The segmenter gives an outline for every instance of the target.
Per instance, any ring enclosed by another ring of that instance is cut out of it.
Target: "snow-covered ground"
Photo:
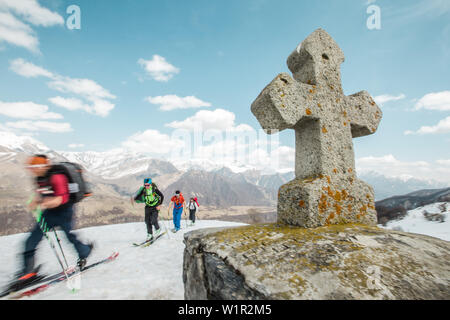
[[[450,242],[450,202],[441,202],[428,205],[411,210],[407,214],[403,219],[395,221],[390,221],[384,228],[402,231],[406,232],[422,234],[442,239]],[[427,220],[424,215],[425,210],[426,211],[431,214],[442,214],[445,219],[445,222],[431,221]],[[446,204],[446,210],[442,213],[440,207],[442,204]]]
[[[102,259],[110,255],[114,251],[120,251],[117,259],[110,263],[101,265],[83,274],[79,283],[73,283],[80,288],[74,292],[63,282],[49,288],[41,293],[25,299],[163,299],[184,299],[184,287],[182,278],[184,245],[183,240],[184,233],[200,228],[238,226],[244,224],[229,222],[205,220],[199,220],[194,227],[183,228],[177,234],[170,232],[147,248],[137,248],[132,246],[132,242],[140,242],[146,238],[146,228],[144,223],[133,223],[86,228],[74,231],[82,241],[94,241],[95,249],[89,258],[88,263]],[[4,287],[19,268],[21,261],[21,254],[27,233],[0,237],[0,254],[2,262],[0,266],[0,288]],[[41,271],[45,274],[50,274],[61,271],[59,265],[47,241],[43,239],[38,248],[36,256],[36,264],[43,264]],[[74,263],[77,258],[76,252],[72,246],[65,238],[63,233],[58,232],[68,261]],[[169,221],[160,221],[160,225],[164,229],[169,226]],[[182,220],[182,227],[185,227],[185,220]],[[170,221],[170,229],[174,225]]]

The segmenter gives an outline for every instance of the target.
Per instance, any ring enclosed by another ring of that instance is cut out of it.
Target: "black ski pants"
[[[74,211],[71,205],[63,209],[57,210],[54,209],[50,211],[45,210],[42,216],[44,221],[49,229],[59,226],[64,232],[67,238],[74,246],[78,254],[81,259],[85,258],[90,254],[91,248],[87,245],[78,240],[75,234],[71,232],[73,219],[72,218]],[[27,273],[32,271],[34,267],[34,259],[36,248],[44,236],[40,226],[36,223],[34,228],[25,243],[25,250],[23,254],[23,266],[22,273]]]
[[[152,234],[153,234],[152,227],[153,226],[155,226],[155,229],[159,231],[160,227],[158,223],[158,213],[159,213],[156,207],[150,207],[146,206],[145,209],[145,221],[147,228],[147,233]]]
[[[196,215],[195,217],[196,211],[196,209],[189,209],[190,213],[189,215],[189,219],[194,223],[195,223]]]

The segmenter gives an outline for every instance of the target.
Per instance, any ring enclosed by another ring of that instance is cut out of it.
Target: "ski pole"
[[[169,205],[167,213],[168,222],[169,228],[170,230],[170,205]]]
[[[36,214],[35,218],[36,216],[37,223],[43,233],[43,234],[47,240],[60,265],[67,280],[69,279],[69,278],[64,267],[62,262],[57,252],[54,244],[48,236],[47,231],[48,231],[47,226],[45,220],[42,215],[43,215],[43,213],[40,207],[38,205],[34,211]],[[31,203],[34,197],[34,195],[32,195],[32,196],[27,203],[27,205]]]
[[[61,267],[66,278],[67,279],[69,278],[67,274],[63,264],[56,250],[56,248],[54,244],[49,237],[47,233],[48,231],[44,218],[42,216],[42,212],[39,206],[37,208],[37,212],[40,212],[40,221],[38,221],[38,224],[45,237],[49,243]],[[42,224],[40,223],[42,220]]]
[[[170,234],[168,233],[170,233],[165,223],[163,223],[164,226],[166,230],[166,233],[168,234],[169,240],[170,238]]]
[[[57,235],[55,228],[52,228],[56,239],[58,243],[59,247],[65,262],[66,268],[70,267],[69,266],[63,250],[61,245],[59,237]]]

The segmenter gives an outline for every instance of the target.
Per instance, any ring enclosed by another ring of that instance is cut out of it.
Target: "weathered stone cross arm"
[[[368,92],[364,90],[344,98],[345,104],[345,111],[348,116],[349,121],[351,125],[351,129],[352,137],[355,138],[373,134],[377,129],[382,117],[382,112]]]
[[[253,103],[251,109],[263,128],[269,133],[289,128],[294,129],[299,122],[307,118],[316,119],[323,119],[330,113],[341,115],[341,124],[345,126],[350,125],[353,138],[369,135],[375,132],[382,117],[381,111],[367,91],[362,91],[350,96],[345,96],[341,87],[340,65],[345,59],[341,50],[332,38],[323,29],[318,29],[302,42],[299,46],[289,57],[287,63],[294,77],[293,79],[288,73],[281,73],[264,89]]]

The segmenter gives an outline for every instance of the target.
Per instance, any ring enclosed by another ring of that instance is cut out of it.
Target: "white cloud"
[[[49,98],[49,101],[55,105],[66,109],[72,111],[78,110],[82,110],[89,113],[104,117],[108,116],[111,110],[114,109],[114,104],[113,104],[106,100],[98,99],[93,99],[91,104],[86,104],[82,101],[78,99],[74,98],[66,98],[58,96],[56,97]]]
[[[121,143],[123,147],[133,152],[155,154],[166,154],[171,152],[173,148],[179,148],[184,146],[183,141],[176,139],[171,138],[169,135],[163,134],[156,130],[145,130],[147,131],[137,133],[128,138],[125,142]]]
[[[94,81],[89,79],[81,79],[65,77],[59,77],[56,79],[48,83],[49,87],[58,91],[65,93],[71,93],[79,95],[84,97],[89,100],[104,98],[112,99],[116,98],[115,96]]]
[[[61,133],[73,131],[71,127],[70,123],[62,123],[43,121],[34,121],[24,120],[26,121],[8,122],[7,121],[6,126],[15,129],[19,129],[29,131],[46,131],[54,133]]]
[[[397,101],[405,98],[407,97],[403,94],[401,94],[397,96],[391,95],[387,95],[381,95],[374,97],[374,101],[378,104],[382,105],[383,104],[392,101]]]
[[[49,78],[53,78],[54,77],[53,73],[49,72],[49,71],[42,68],[26,61],[23,59],[19,58],[10,62],[10,69],[16,73],[27,78],[33,78],[41,76]]]
[[[69,144],[68,147],[72,149],[77,148],[81,148],[85,146],[84,144]]]
[[[294,167],[295,149],[279,145],[279,135],[267,135],[262,129],[258,131],[247,125],[233,127],[234,131],[217,130],[217,128],[211,128],[204,131],[195,131],[183,129],[173,130],[170,135],[164,134],[156,130],[148,130],[136,133],[122,143],[123,147],[133,152],[144,153],[161,156],[175,163],[198,162],[214,163],[215,166],[227,166],[235,168],[259,169],[269,171],[292,171]]]
[[[34,25],[47,27],[59,24],[64,24],[64,19],[58,14],[49,10],[49,9],[43,7],[35,0],[24,0],[20,1],[14,0],[0,0],[0,9],[4,10],[8,10],[12,11]]]
[[[49,101],[58,106],[72,111],[77,110],[82,110],[99,116],[106,117],[114,109],[115,105],[108,100],[117,98],[96,82],[90,79],[85,79],[65,77],[51,72],[41,67],[35,65],[22,59],[17,59],[10,62],[10,69],[18,74],[28,78],[33,77],[44,77],[52,80],[47,83],[48,87],[57,91],[76,95],[85,100],[84,101],[77,98],[67,98],[58,96],[50,98]]]
[[[154,80],[162,82],[166,82],[170,80],[175,74],[179,73],[180,70],[171,64],[167,62],[165,58],[161,56],[157,55],[153,55],[152,60],[147,60],[140,58],[137,63],[142,66],[145,70]]]
[[[178,149],[185,150],[180,154],[172,154],[169,158],[178,163],[183,162],[183,157],[193,160],[208,160],[220,165],[236,167],[237,164],[249,168],[254,168],[262,170],[280,171],[291,171],[294,167],[295,149],[284,146],[280,146],[279,139],[279,135],[267,135],[262,129],[258,131],[246,124],[235,125],[235,113],[222,109],[217,109],[212,111],[206,110],[199,111],[193,116],[181,121],[175,121],[165,125],[175,129],[173,133],[188,137],[184,140],[188,144],[179,146]]]
[[[92,111],[89,113],[92,113],[99,116],[104,117],[108,116],[110,112],[114,109],[115,105],[108,101],[103,99],[91,99],[92,103],[90,107]]]
[[[195,130],[205,130],[214,129],[223,131],[228,129],[232,129],[235,125],[235,114],[229,111],[222,109],[217,109],[213,111],[205,110],[199,111],[193,116],[186,119],[182,121],[173,121],[165,126],[178,129]]]
[[[444,165],[450,167],[450,159],[446,159],[444,160],[437,160],[436,162],[439,164]]]
[[[4,102],[0,101],[0,114],[8,117],[17,118],[37,120],[38,119],[62,119],[63,117],[62,115],[52,112],[48,112],[48,106],[44,105],[37,104],[32,102]]]
[[[49,101],[58,106],[66,109],[72,111],[79,110],[83,110],[88,112],[90,109],[90,107],[82,102],[81,100],[74,98],[66,98],[58,96],[56,97],[49,98]]]
[[[29,24],[37,26],[47,27],[64,24],[64,19],[57,13],[51,11],[43,7],[35,0],[24,0],[20,1],[14,0],[0,0],[0,42],[3,41],[18,46],[23,47],[33,52],[38,53],[39,41],[34,31]]]
[[[414,132],[409,130],[404,132],[405,135],[410,135],[417,134],[421,135],[428,134],[434,134],[449,133],[450,131],[450,116],[442,120],[437,124],[433,126],[423,126],[418,130]]]
[[[450,111],[450,91],[441,91],[443,92],[432,93],[428,94],[423,97],[417,102],[415,106],[415,110],[425,109],[428,110],[446,111]]]
[[[413,177],[418,179],[433,180],[449,183],[450,181],[450,161],[446,160],[439,160],[434,162],[420,161],[401,161],[397,159],[392,155],[384,155],[386,156],[376,157],[372,156],[368,157],[364,157],[356,159],[356,169],[358,173],[366,173],[372,171],[388,176],[395,177]]]
[[[27,25],[23,23],[12,15],[12,14],[0,11],[0,42],[6,42],[18,46],[23,47],[35,53],[39,52],[38,46],[39,42],[33,30]]]
[[[147,97],[145,100],[152,104],[161,105],[159,109],[165,111],[169,111],[179,109],[197,108],[204,107],[210,107],[211,105],[210,103],[202,101],[194,96],[179,97],[175,95],[164,95],[166,96]]]

